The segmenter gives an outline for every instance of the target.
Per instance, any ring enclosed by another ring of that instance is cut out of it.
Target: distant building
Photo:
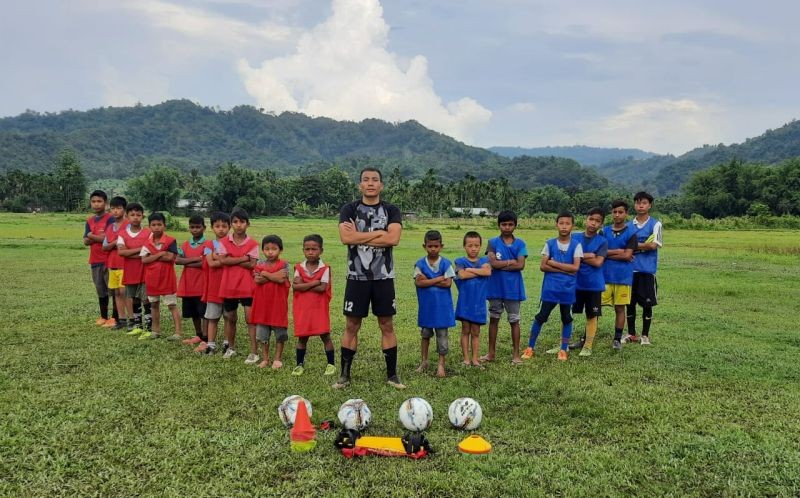
[[[467,216],[487,216],[491,214],[488,208],[480,207],[454,207],[450,209],[456,213],[463,214]]]

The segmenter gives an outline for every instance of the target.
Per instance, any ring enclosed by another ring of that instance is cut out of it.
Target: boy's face
[[[626,208],[622,206],[612,208],[612,218],[614,223],[618,225],[625,223],[628,214]]]
[[[125,208],[121,206],[111,206],[110,211],[111,215],[118,221],[123,219],[125,215]]]
[[[203,234],[205,229],[205,225],[203,224],[190,224],[189,226],[189,230],[191,234],[194,239],[199,239]]]
[[[141,224],[143,217],[143,212],[135,210],[127,211],[127,217],[129,221],[130,225],[137,228],[141,226]]]
[[[428,240],[422,245],[426,250],[429,259],[433,260],[437,258],[443,246],[442,242],[439,240]]]
[[[231,227],[236,235],[242,235],[246,234],[246,231],[249,226],[249,221],[242,220],[234,216],[231,221]]]
[[[157,237],[163,235],[165,228],[164,222],[160,220],[154,220],[149,223],[149,228],[153,235]]]
[[[228,235],[230,229],[230,225],[226,222],[222,220],[216,220],[212,225],[212,229],[214,232],[216,237],[219,239],[223,238]]]
[[[568,217],[560,217],[557,221],[557,229],[560,237],[567,237],[571,233],[574,224],[572,219]]]
[[[384,186],[379,173],[374,171],[364,171],[361,176],[359,185],[359,189],[363,196],[370,198],[375,198],[379,196],[382,191]]]
[[[592,235],[596,234],[604,222],[604,218],[598,214],[593,214],[586,217],[585,230],[587,234]]]
[[[316,263],[318,262],[323,251],[318,242],[314,241],[307,241],[303,243],[303,253],[306,260],[311,263]]]
[[[471,259],[475,259],[477,258],[482,246],[481,239],[472,237],[473,238],[467,238],[464,244],[464,246],[467,256]]]
[[[502,235],[507,237],[512,235],[516,227],[516,222],[512,221],[504,221],[499,223],[499,228]]]
[[[106,201],[102,197],[96,196],[90,197],[90,204],[92,211],[99,214],[104,212],[106,208]]]
[[[273,261],[279,258],[280,254],[281,254],[281,250],[277,244],[270,242],[262,246],[262,250],[267,260]]]
[[[651,207],[651,203],[645,198],[634,201],[634,205],[637,215],[647,215]]]

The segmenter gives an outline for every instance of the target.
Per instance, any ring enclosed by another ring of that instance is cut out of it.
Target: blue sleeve
[[[88,220],[85,224],[85,229],[83,237],[87,237],[90,232],[90,228],[88,222]]]
[[[607,240],[603,239],[599,249],[597,250],[596,254],[597,256],[606,257],[608,252],[608,244]]]
[[[486,254],[493,253],[495,253],[495,250],[493,244],[493,239],[490,239],[487,243],[487,247]]]
[[[526,257],[528,257],[528,253],[526,243],[521,239],[516,239],[519,243],[520,248],[519,246],[517,253],[517,257],[521,256]]]
[[[168,246],[167,251],[168,252],[172,252],[170,253],[178,254],[178,250],[176,241],[174,241]]]

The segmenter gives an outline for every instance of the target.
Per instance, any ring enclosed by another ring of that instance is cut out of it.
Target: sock
[[[652,307],[643,307],[643,319],[642,336],[649,336],[649,331],[651,323],[652,317]]]
[[[621,340],[623,332],[623,328],[615,328],[614,340],[618,340],[617,341]]]
[[[223,346],[229,345],[229,341],[228,340],[224,340],[223,342]]]
[[[334,351],[333,349],[329,350],[325,350],[327,361],[328,364],[333,365],[335,364]]]
[[[386,364],[387,370],[387,378],[391,378],[396,376],[397,354],[397,346],[387,349],[383,349],[383,353]]]
[[[594,339],[597,331],[598,317],[593,317],[588,319],[586,323],[586,334],[584,342],[584,346],[590,349],[592,348]]]
[[[563,351],[568,351],[569,342],[572,332],[572,322],[562,325],[561,349]]]
[[[536,341],[542,328],[543,324],[538,322],[539,321],[534,320],[533,325],[532,323],[528,347],[535,348]]]
[[[636,311],[635,306],[636,305],[632,304],[627,306],[627,318],[628,334],[635,336],[636,334],[636,328],[635,324],[636,320]]]
[[[100,311],[101,318],[108,320],[108,308],[109,300],[108,296],[104,297],[99,297],[98,299]]]
[[[207,347],[210,348],[216,348],[216,342],[214,341],[208,341],[207,343]]]
[[[296,362],[298,366],[304,364],[304,360],[306,351],[306,349],[304,349],[296,348]]]
[[[116,303],[116,300],[113,296],[109,299],[111,299],[112,307],[112,318],[113,318],[117,321],[119,321],[119,315]]]
[[[133,312],[135,317],[140,317],[142,309],[141,304],[141,300],[137,298],[133,298]]]
[[[348,379],[350,378],[350,371],[352,362],[357,351],[350,349],[346,348],[342,346],[340,351],[341,359],[341,376]]]

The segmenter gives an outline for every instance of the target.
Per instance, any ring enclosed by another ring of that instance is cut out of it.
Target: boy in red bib
[[[90,196],[90,204],[93,214],[86,219],[83,243],[90,248],[89,261],[93,282],[97,293],[100,312],[100,316],[94,324],[102,326],[109,320],[108,309],[108,277],[106,265],[107,255],[103,250],[103,243],[106,227],[113,222],[113,217],[106,210],[107,194],[100,190],[94,190]]]
[[[258,361],[255,326],[248,322],[252,305],[254,286],[252,272],[258,257],[258,243],[248,236],[246,232],[249,225],[249,215],[243,209],[235,209],[231,214],[231,226],[233,233],[224,238],[217,250],[217,255],[223,269],[220,286],[220,295],[223,299],[225,337],[229,345],[223,356],[224,360],[236,356],[235,345],[238,304],[242,305],[244,309],[250,343],[250,354],[245,362],[252,364]]]
[[[211,226],[216,238],[204,251],[203,269],[205,277],[204,282],[204,288],[201,300],[205,303],[206,310],[204,316],[206,323],[208,338],[205,349],[202,343],[194,350],[198,352],[203,352],[208,355],[213,355],[216,351],[216,340],[219,320],[223,312],[223,299],[220,294],[220,290],[223,268],[218,256],[223,241],[228,235],[230,228],[230,218],[228,214],[218,211],[211,214],[210,219]],[[226,339],[223,344],[223,352],[227,352],[229,344]]]
[[[176,260],[176,265],[182,265],[183,269],[178,285],[177,296],[182,298],[182,318],[192,319],[196,335],[181,342],[188,345],[206,344],[207,338],[207,325],[203,317],[206,311],[206,304],[201,300],[205,285],[205,274],[203,268],[204,251],[211,245],[204,237],[205,224],[204,217],[197,215],[192,215],[189,220],[189,230],[192,237],[180,246]]]
[[[165,218],[163,214],[154,211],[148,218],[151,234],[146,244],[142,247],[140,254],[144,268],[147,297],[152,309],[153,328],[152,332],[146,332],[139,336],[139,340],[160,338],[161,329],[160,324],[160,303],[162,299],[171,312],[175,327],[175,333],[169,339],[174,340],[180,340],[182,331],[180,318],[177,308],[175,261],[178,252],[176,240],[165,233]]]
[[[141,226],[143,215],[143,207],[138,203],[133,202],[126,206],[126,216],[128,220],[128,225],[118,233],[117,242],[117,253],[124,258],[123,267],[123,283],[125,287],[125,298],[126,313],[133,318],[133,327],[129,330],[127,335],[140,335],[148,328],[147,317],[149,313],[149,306],[146,302],[146,293],[144,281],[144,271],[140,255],[141,249],[148,240],[150,235],[150,230]],[[145,318],[141,313],[143,306],[145,310]],[[139,312],[136,311],[137,301]]]
[[[250,314],[250,324],[254,324],[256,328],[256,339],[262,344],[263,361],[258,365],[261,369],[269,365],[269,346],[270,336],[274,334],[276,346],[272,369],[278,369],[282,367],[282,356],[284,344],[288,338],[287,330],[288,326],[288,298],[290,283],[288,277],[289,265],[285,260],[279,259],[283,248],[282,240],[276,235],[267,235],[262,241],[262,250],[266,258],[258,261],[253,271],[255,286],[253,297],[253,304]],[[245,362],[250,364],[258,362],[258,356],[251,354]]]
[[[331,268],[320,259],[323,251],[323,238],[319,235],[313,234],[305,237],[303,241],[303,252],[305,259],[302,263],[295,265],[293,281],[293,302],[294,334],[298,341],[296,348],[296,360],[297,366],[292,370],[292,375],[299,376],[304,373],[304,361],[308,339],[312,336],[319,336],[322,340],[327,360],[327,364],[324,375],[329,376],[335,374],[334,347],[330,337],[330,324],[329,305],[332,297],[331,288]]]
[[[109,319],[104,327],[120,330],[128,324],[129,330],[133,328],[133,316],[126,313],[125,296],[125,287],[123,283],[123,276],[124,258],[119,255],[117,248],[117,240],[121,231],[125,229],[128,223],[125,217],[127,202],[124,197],[116,196],[110,200],[110,213],[113,221],[108,225],[101,249],[107,254],[108,282],[108,288],[114,301],[115,308],[119,315],[118,319]]]

